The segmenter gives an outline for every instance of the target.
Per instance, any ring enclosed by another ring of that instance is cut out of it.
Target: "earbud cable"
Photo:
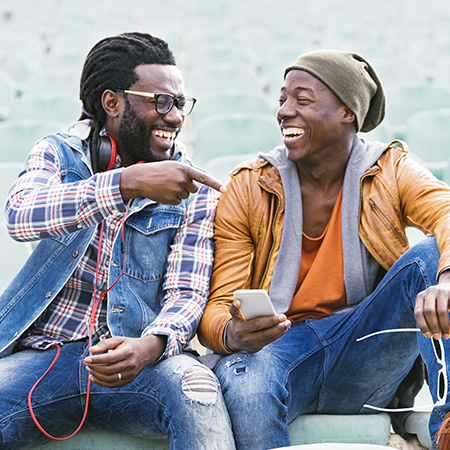
[[[128,210],[131,202],[129,202],[124,213],[121,225],[121,240],[122,268],[120,274],[114,283],[104,292],[100,295],[98,300],[95,302],[95,297],[97,290],[97,281],[100,263],[100,251],[102,243],[104,224],[104,220],[101,225],[98,248],[97,263],[94,282],[93,305],[91,313],[88,337],[89,347],[90,349],[92,345],[92,339],[93,327],[95,323],[95,317],[97,313],[100,302],[104,297],[117,283],[123,274],[125,262],[124,239],[124,225]],[[58,360],[61,350],[59,344],[54,344],[50,347],[57,347],[57,354],[49,367],[33,386],[28,395],[28,407],[33,420],[38,428],[44,435],[53,440],[60,441],[66,440],[74,436],[80,430],[84,423],[87,415],[90,395],[91,379],[88,378],[86,393],[86,400],[83,417],[77,429],[70,435],[66,437],[60,438],[55,437],[46,432],[39,423],[34,413],[31,402],[31,397],[35,389],[41,381],[47,374]],[[89,349],[89,356],[93,354]]]

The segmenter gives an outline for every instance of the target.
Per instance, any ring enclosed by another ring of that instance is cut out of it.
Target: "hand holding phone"
[[[269,316],[276,314],[268,293],[262,289],[244,289],[240,290],[236,290],[233,294],[236,299],[240,300],[241,304],[241,311],[247,321],[255,318]]]

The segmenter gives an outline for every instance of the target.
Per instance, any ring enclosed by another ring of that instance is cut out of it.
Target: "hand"
[[[153,200],[159,203],[166,204],[177,205],[191,193],[197,192],[198,188],[196,181],[209,186],[223,193],[227,189],[221,183],[209,175],[191,166],[175,161],[161,161],[129,166],[122,171],[120,182],[120,190],[125,204],[130,198],[139,197],[145,197]]]
[[[444,338],[447,339],[450,337],[450,327],[448,314],[450,302],[450,271],[447,270],[441,274],[438,281],[438,285],[431,286],[417,295],[414,314],[419,327],[423,334],[429,338],[433,336],[436,340],[441,337],[441,331]]]
[[[150,335],[138,338],[114,337],[100,342],[96,345],[90,348],[91,352],[96,355],[89,356],[85,358],[84,362],[90,374],[89,378],[97,384],[104,387],[111,388],[123,386],[135,379],[142,371],[147,366],[154,363],[163,353],[166,345],[166,336]]]
[[[232,350],[237,351],[243,350],[252,353],[258,352],[265,346],[281,337],[290,328],[291,323],[284,314],[258,318],[246,321],[243,316],[240,308],[241,304],[239,300],[234,300],[229,310],[232,316],[232,319],[228,326],[226,337],[226,346]]]

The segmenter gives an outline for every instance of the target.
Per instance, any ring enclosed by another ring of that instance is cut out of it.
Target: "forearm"
[[[11,236],[15,239],[21,241],[35,240],[65,235],[86,227],[94,226],[112,214],[125,211],[125,206],[121,197],[119,187],[120,171],[112,171],[102,174],[98,174],[88,179],[64,184],[58,162],[48,150],[44,158],[40,158],[36,163],[36,157],[28,160],[24,171],[12,187],[5,209],[5,222]]]

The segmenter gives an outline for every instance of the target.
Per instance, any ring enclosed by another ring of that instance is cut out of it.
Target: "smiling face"
[[[170,159],[175,138],[183,124],[184,118],[175,105],[167,114],[159,114],[155,108],[155,99],[131,94],[117,93],[118,115],[114,120],[107,121],[107,132],[116,140],[118,151],[122,159],[123,165],[130,165],[142,160],[150,162]],[[184,95],[184,84],[180,71],[176,66],[170,65],[149,64],[136,67],[135,71],[138,77],[138,81],[131,85],[128,90],[149,93],[167,93],[177,97]]]
[[[343,105],[333,92],[319,80],[307,72],[300,70],[291,70],[287,75],[281,91],[277,116],[281,129],[288,159],[297,162],[301,161],[312,164],[321,164],[325,158],[334,158],[333,152],[342,145],[344,136],[348,136],[348,131],[357,132],[353,124],[351,129],[348,125],[354,122],[354,116],[347,107]]]

